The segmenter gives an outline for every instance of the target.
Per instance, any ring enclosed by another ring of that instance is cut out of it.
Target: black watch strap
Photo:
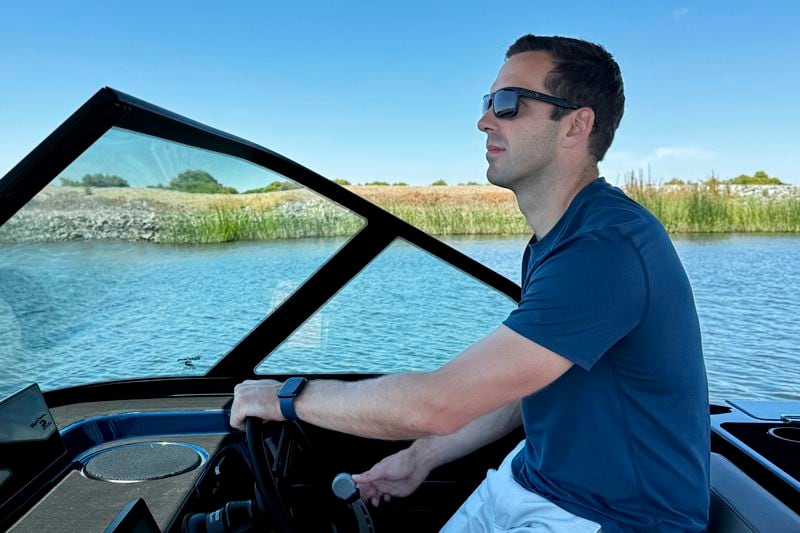
[[[299,420],[294,405],[295,400],[307,383],[307,379],[302,377],[293,377],[286,380],[278,391],[278,397],[281,413],[286,420]]]

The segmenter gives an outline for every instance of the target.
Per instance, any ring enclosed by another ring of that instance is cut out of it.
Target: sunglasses
[[[522,88],[514,87],[504,87],[483,97],[482,115],[492,108],[497,118],[510,119],[517,115],[519,108],[519,97],[529,98],[545,102],[560,107],[568,109],[577,109],[581,107],[564,99]]]

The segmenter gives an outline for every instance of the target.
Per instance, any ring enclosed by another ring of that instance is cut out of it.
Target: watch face
[[[298,377],[293,377],[286,380],[278,392],[278,397],[283,397],[288,398],[295,397],[302,389],[307,382],[306,378]]]

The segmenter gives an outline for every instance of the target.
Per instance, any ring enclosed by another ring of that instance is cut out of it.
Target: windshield
[[[4,396],[35,380],[44,389],[133,377],[202,375],[366,224],[363,219],[278,174],[239,159],[113,127],[0,228],[0,359],[4,367],[0,396]]]

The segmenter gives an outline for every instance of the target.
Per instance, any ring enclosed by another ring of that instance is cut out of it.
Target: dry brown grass
[[[352,186],[346,187],[351,191],[380,206],[400,204],[420,206],[453,205],[510,208],[516,209],[516,201],[512,193],[508,190],[490,185],[484,186]]]
[[[286,202],[312,198],[312,194],[304,190],[294,190],[255,194],[210,194],[188,193],[164,189],[150,188],[91,188],[92,195],[101,198],[105,198],[120,205],[135,200],[144,200],[154,206],[159,206],[171,211],[193,211],[200,210],[240,208],[247,206],[254,209],[261,210],[269,209]]]

